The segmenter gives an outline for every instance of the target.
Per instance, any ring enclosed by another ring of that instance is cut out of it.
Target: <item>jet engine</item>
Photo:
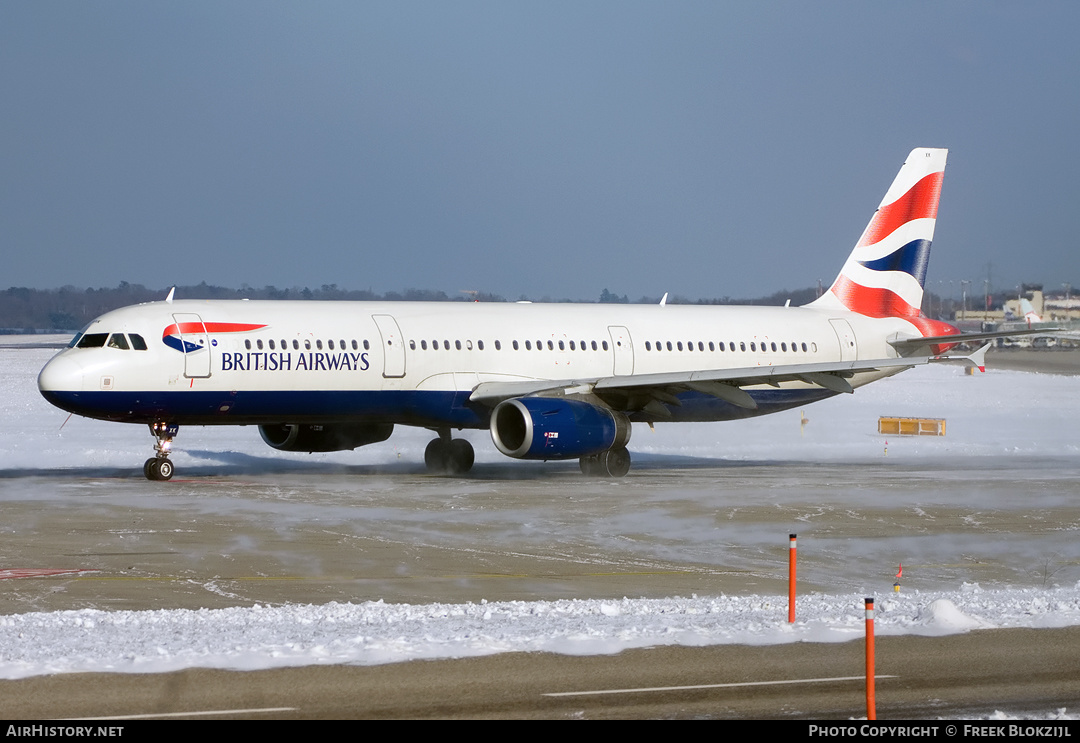
[[[617,447],[625,447],[631,436],[631,424],[624,414],[581,401],[561,398],[527,397],[508,400],[501,403],[492,412],[490,429],[493,441],[501,453],[514,458],[552,460],[585,457]]]
[[[364,445],[381,442],[389,438],[393,430],[393,424],[276,424],[259,426],[260,436],[272,448],[284,451],[323,452],[350,450]]]

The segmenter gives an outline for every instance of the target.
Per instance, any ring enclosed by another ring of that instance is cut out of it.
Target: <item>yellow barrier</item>
[[[945,436],[946,420],[934,418],[913,418],[880,416],[878,424],[878,433],[889,435],[906,435]]]

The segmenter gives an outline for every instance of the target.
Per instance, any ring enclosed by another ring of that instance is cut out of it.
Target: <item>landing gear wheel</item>
[[[450,454],[449,448],[441,438],[431,440],[425,449],[424,462],[430,474],[442,474],[447,471]]]
[[[171,479],[174,472],[174,468],[172,462],[167,459],[160,459],[156,466],[157,480],[167,481]]]
[[[447,470],[449,474],[454,474],[458,475],[467,473],[472,467],[474,462],[474,451],[472,446],[466,439],[454,439],[449,444],[449,455],[447,463]]]
[[[429,472],[433,474],[444,474],[459,475],[468,472],[474,464],[474,451],[472,446],[466,439],[448,439],[438,438],[432,440],[427,446],[425,452],[425,463]]]
[[[629,472],[631,465],[631,458],[627,449],[623,447],[609,450],[599,455],[599,462],[602,473],[613,478],[620,478],[625,476]]]
[[[150,458],[144,464],[143,469],[144,475],[148,480],[155,481],[166,481],[171,479],[174,473],[174,466],[170,460],[163,458]]]

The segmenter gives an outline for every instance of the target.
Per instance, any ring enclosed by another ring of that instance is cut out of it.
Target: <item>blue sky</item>
[[[671,293],[688,297],[751,296],[831,282],[909,150],[917,146],[948,147],[950,154],[928,280],[930,290],[959,295],[961,279],[1005,289],[1024,282],[1080,284],[1080,260],[1074,239],[1080,158],[1079,3],[657,2],[187,2],[10,2],[0,5],[0,238],[4,260],[0,287],[198,284],[367,287],[379,292],[406,287],[593,299],[605,288],[633,298]]]

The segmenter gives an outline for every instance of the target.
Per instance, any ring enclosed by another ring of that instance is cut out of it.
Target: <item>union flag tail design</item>
[[[808,306],[826,309],[846,310],[874,318],[897,317],[909,320],[926,336],[939,333],[942,325],[920,315],[925,278],[934,231],[947,153],[945,149],[918,148],[911,152],[828,292]]]

